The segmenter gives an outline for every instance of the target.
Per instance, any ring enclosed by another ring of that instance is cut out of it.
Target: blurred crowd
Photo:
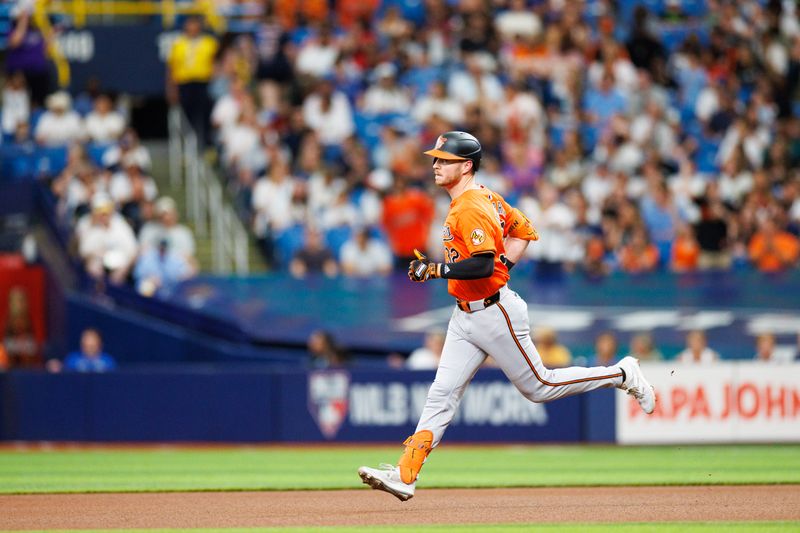
[[[34,2],[21,0],[14,3],[11,13],[13,20],[5,54],[5,79],[2,96],[2,145],[10,150],[7,158],[51,149],[55,168],[60,169],[56,175],[41,169],[33,169],[48,180],[56,201],[55,214],[58,221],[71,232],[71,247],[75,258],[98,286],[132,284],[145,296],[167,293],[180,281],[196,274],[195,241],[191,231],[178,220],[178,206],[172,198],[159,195],[157,184],[151,175],[152,160],[148,149],[141,144],[136,130],[130,126],[128,98],[103,92],[101,79],[92,78],[85,89],[74,96],[63,90],[52,91],[53,82],[46,50],[48,37],[42,34],[33,20]]]
[[[768,1],[649,2],[653,12],[635,2],[465,1],[455,2],[337,2],[334,10],[325,2],[231,2],[233,7],[252,6],[251,31],[221,38],[207,68],[209,142],[218,148],[221,169],[272,265],[299,273],[314,269],[332,275],[341,267],[364,276],[386,271],[386,248],[400,266],[416,247],[440,257],[440,226],[449,198],[432,186],[430,161],[420,154],[445,130],[462,129],[477,135],[484,147],[478,180],[516,204],[534,221],[542,240],[528,250],[539,274],[548,275],[577,270],[596,277],[615,271],[636,273],[662,269],[683,272],[705,269],[755,268],[767,272],[796,268],[800,254],[800,122],[797,92],[800,75],[800,29],[794,2]],[[384,257],[356,267],[344,257],[345,244],[356,256]],[[192,98],[186,114],[198,109]]]
[[[56,176],[49,176],[51,189],[56,199],[56,219],[72,232],[72,251],[89,275],[100,284],[135,284],[141,293],[148,296],[171,289],[177,282],[194,274],[197,269],[194,238],[191,231],[178,221],[178,209],[174,200],[166,196],[159,197],[156,183],[150,174],[151,158],[148,149],[140,143],[137,132],[129,126],[124,109],[117,109],[110,95],[102,93],[80,95],[75,104],[68,93],[59,91],[46,96],[44,108],[34,111],[34,117],[18,111],[30,109],[30,94],[26,89],[24,76],[18,72],[8,79],[3,101],[4,135],[13,139],[18,148],[32,143],[45,147],[67,147],[65,166]],[[6,97],[10,91],[17,91],[13,98]],[[9,116],[18,113],[13,122]],[[32,132],[28,126],[35,122]]]
[[[173,198],[160,196],[156,182],[150,174],[151,157],[147,148],[141,144],[135,130],[129,127],[122,114],[113,110],[110,96],[98,93],[92,100],[95,109],[83,117],[71,108],[70,97],[66,92],[57,92],[47,97],[47,109],[38,119],[35,136],[37,142],[48,144],[43,125],[65,136],[63,121],[68,120],[75,124],[72,136],[58,141],[68,145],[66,165],[51,181],[50,187],[56,199],[56,216],[61,223],[72,230],[72,252],[90,277],[101,287],[108,283],[118,285],[133,284],[142,295],[167,294],[178,282],[195,275],[198,266],[195,257],[195,240],[190,229],[179,222],[178,206]],[[101,141],[89,135],[93,122],[106,125],[115,124]],[[97,119],[97,109],[104,109],[108,120]]]
[[[180,104],[202,141],[212,149],[242,216],[249,222],[271,267],[302,276],[309,272],[363,276],[383,275],[406,264],[415,247],[441,259],[440,228],[450,200],[432,185],[430,162],[422,153],[443,130],[460,129],[476,134],[484,146],[479,180],[522,209],[534,222],[542,239],[527,250],[537,275],[548,276],[577,271],[596,278],[610,273],[748,268],[771,272],[797,267],[800,256],[800,102],[800,25],[795,2],[702,0],[643,2],[504,0],[344,2],[275,2],[225,1],[220,8],[236,15],[238,30],[217,38],[204,30],[202,18],[189,17],[168,55],[167,99]],[[53,183],[63,214],[75,225],[80,255],[94,276],[113,270],[113,282],[132,277],[146,294],[158,289],[158,278],[182,279],[196,270],[191,239],[143,239],[139,233],[149,222],[168,227],[160,211],[175,213],[168,198],[156,210],[157,187],[149,174],[150,158],[111,97],[94,86],[72,99],[64,91],[42,96],[36,61],[22,61],[8,57],[2,116],[5,141],[49,146],[71,144],[68,168]],[[106,262],[95,249],[100,237],[85,238],[86,229],[104,227],[127,243]],[[80,146],[112,146],[93,163]],[[25,19],[24,9],[18,16],[10,44]],[[99,213],[111,209],[118,215],[106,222]],[[30,118],[40,99],[47,111]]]
[[[640,331],[630,335],[626,347],[616,332],[610,330],[599,333],[594,340],[594,346],[587,350],[579,350],[575,353],[558,339],[558,331],[548,326],[539,326],[533,329],[533,340],[544,365],[548,368],[563,368],[573,366],[612,366],[628,355],[645,362],[673,361],[681,365],[707,365],[716,363],[723,359],[718,352],[709,346],[704,329],[691,330],[686,333],[685,341],[677,353],[661,353],[650,331]],[[438,368],[446,337],[445,330],[431,329],[425,333],[422,345],[412,351],[407,357],[399,353],[390,353],[385,360],[390,368],[414,370],[434,370]],[[774,333],[758,331],[754,336],[751,361],[774,364],[782,364],[800,361],[800,332],[790,341],[794,344],[779,344]],[[310,366],[314,368],[345,368],[351,364],[346,352],[337,343],[332,333],[324,331],[314,331],[308,339],[308,351],[310,355]],[[483,367],[497,367],[490,355],[484,363]]]
[[[216,161],[240,213],[250,225],[270,266],[300,277],[316,272],[329,276],[378,276],[406,266],[416,247],[441,260],[441,226],[450,198],[432,184],[430,159],[422,155],[443,131],[461,129],[477,135],[484,148],[479,180],[530,216],[542,239],[528,249],[534,276],[552,276],[574,271],[595,278],[614,272],[725,270],[743,268],[772,272],[797,268],[800,257],[800,28],[797,2],[776,0],[580,0],[491,0],[237,1],[217,2],[241,23],[222,37],[207,32],[201,19],[189,17],[168,55],[167,100],[180,105]],[[167,291],[198,270],[192,231],[180,222],[178,203],[158,190],[149,153],[130,124],[127,101],[102,91],[99,79],[78,95],[52,90],[42,35],[37,42],[29,2],[21,1],[8,37],[2,104],[3,145],[69,148],[66,167],[51,180],[59,219],[73,230],[75,255],[98,283],[131,283],[146,296]],[[576,361],[550,331],[541,331],[535,340],[548,366],[563,366]],[[678,359],[703,363],[718,357],[700,332],[691,332]],[[320,367],[347,359],[322,333],[312,342]],[[598,338],[595,365],[617,358],[617,342],[612,333]],[[631,339],[629,351],[646,360],[659,355],[645,334]],[[434,334],[411,365],[429,366],[442,340]],[[758,358],[770,359],[776,341],[767,334],[758,337]]]

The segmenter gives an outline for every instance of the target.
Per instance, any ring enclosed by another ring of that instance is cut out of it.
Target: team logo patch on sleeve
[[[477,228],[472,231],[470,235],[470,239],[473,245],[477,246],[482,244],[485,240],[485,233],[481,228]]]

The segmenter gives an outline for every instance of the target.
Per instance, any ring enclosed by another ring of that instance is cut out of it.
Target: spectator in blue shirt
[[[137,261],[134,270],[134,277],[138,292],[145,296],[152,296],[156,294],[163,296],[169,294],[180,281],[191,277],[193,270],[187,259],[181,254],[170,249],[168,241],[164,239],[159,242],[157,247],[144,250]]]
[[[607,71],[603,75],[598,87],[587,89],[584,101],[584,110],[586,114],[587,122],[592,125],[604,129],[615,114],[623,114],[627,111],[628,103],[626,97],[618,90],[614,86],[614,78],[612,73]]]
[[[676,228],[680,218],[678,211],[669,193],[667,186],[662,183],[657,183],[641,198],[641,215],[653,242],[658,248],[662,262],[670,257],[671,247],[675,237]]]
[[[63,364],[63,370],[69,372],[104,372],[116,370],[117,366],[115,361],[112,356],[102,351],[102,339],[100,334],[96,329],[90,328],[83,331],[80,344],[80,350],[70,353],[66,358]]]
[[[677,69],[676,78],[679,88],[680,94],[680,99],[683,110],[691,113],[694,109],[698,98],[701,92],[708,84],[708,75],[705,68],[702,63],[697,51],[690,48],[685,55],[685,61],[681,63]]]

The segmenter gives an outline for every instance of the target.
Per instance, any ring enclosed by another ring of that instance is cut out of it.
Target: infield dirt
[[[753,486],[692,486],[472,489],[420,489],[414,499],[403,504],[388,494],[367,489],[326,491],[58,494],[0,496],[0,530],[49,529],[269,527],[290,526],[437,524],[698,521],[800,520],[800,485],[757,485]]]

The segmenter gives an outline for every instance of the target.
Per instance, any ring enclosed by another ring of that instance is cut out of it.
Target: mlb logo
[[[310,373],[308,377],[308,405],[309,411],[323,435],[327,439],[334,439],[347,415],[350,377],[348,373],[343,371],[316,371]]]

